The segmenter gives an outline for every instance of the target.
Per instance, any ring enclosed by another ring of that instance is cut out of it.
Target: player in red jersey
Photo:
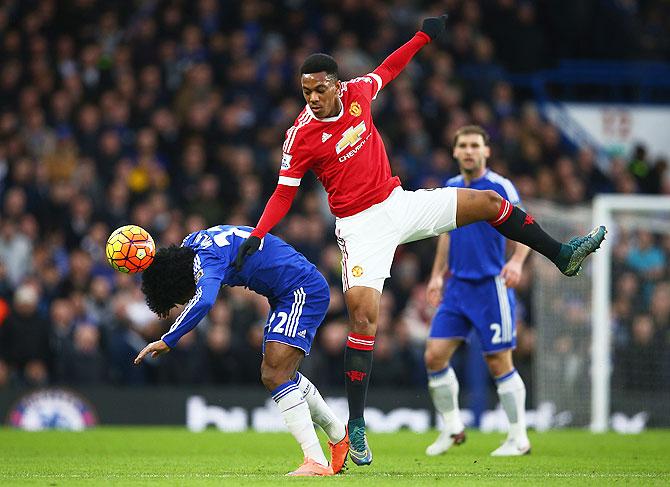
[[[523,243],[549,258],[565,275],[576,275],[587,255],[595,251],[605,237],[605,227],[599,227],[586,236],[574,238],[564,245],[545,233],[534,219],[495,192],[450,187],[431,190],[405,191],[400,185],[400,180],[392,175],[383,142],[372,120],[371,104],[380,90],[396,77],[423,46],[445,33],[446,16],[424,20],[420,31],[409,41],[391,54],[372,73],[347,81],[339,81],[337,62],[326,54],[309,55],[301,67],[301,84],[306,106],[286,133],[278,184],[251,236],[240,246],[235,265],[241,269],[246,256],[258,250],[262,239],[288,212],[304,174],[311,169],[324,186],[332,213],[336,216],[336,238],[342,253],[342,280],[350,321],[350,331],[345,352],[345,384],[349,405],[350,458],[358,465],[371,464],[372,455],[367,443],[363,414],[370,375],[380,301],[384,280],[388,277],[396,247],[400,244],[434,236],[477,221],[488,221],[505,237]]]

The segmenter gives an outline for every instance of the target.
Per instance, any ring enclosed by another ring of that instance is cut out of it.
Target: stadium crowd
[[[148,229],[159,245],[178,244],[188,232],[221,223],[254,224],[276,183],[284,133],[303,107],[296,68],[308,53],[330,51],[338,61],[343,79],[368,72],[417,29],[422,16],[450,11],[449,40],[423,48],[404,74],[381,93],[376,103],[376,123],[386,141],[393,169],[408,189],[439,186],[458,170],[450,155],[451,134],[463,124],[478,123],[492,135],[491,168],[515,181],[523,199],[539,198],[568,206],[587,203],[597,192],[670,193],[667,160],[652,160],[644,147],[599,164],[591,147],[573,148],[557,128],[544,120],[527,93],[506,81],[505,73],[537,71],[560,58],[578,57],[667,59],[670,52],[667,33],[656,14],[667,7],[651,1],[547,2],[541,13],[534,2],[518,0],[356,1],[133,1],[76,0],[71,2],[8,0],[0,5],[0,304],[0,386],[58,384],[257,383],[267,305],[263,298],[239,289],[224,289],[209,317],[162,360],[133,368],[132,359],[145,343],[161,335],[171,321],[159,321],[144,304],[137,276],[114,272],[105,260],[104,245],[111,230],[130,222]],[[632,388],[650,388],[648,371],[662,365],[670,371],[670,241],[643,231],[625,236],[615,250],[616,272],[614,307],[621,360],[639,364],[621,370],[621,380]],[[375,386],[426,387],[422,351],[432,312],[425,300],[425,283],[432,263],[434,241],[401,247],[383,297],[372,382]],[[322,187],[307,177],[288,217],[275,231],[317,265],[331,284],[331,307],[304,368],[317,385],[339,387],[343,382],[341,368],[347,325],[340,281],[340,257]],[[529,373],[533,350],[530,277],[519,290],[519,345],[515,362]]]

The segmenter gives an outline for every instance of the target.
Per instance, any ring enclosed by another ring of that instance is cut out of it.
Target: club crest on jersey
[[[194,278],[196,285],[197,285],[199,281],[204,275],[204,270],[200,269],[195,273]]]
[[[196,285],[197,285],[199,281],[204,275],[204,271],[202,267],[200,256],[196,254],[194,258],[193,270],[194,278]],[[211,246],[211,239],[209,239],[210,243]]]
[[[281,166],[281,170],[286,170],[290,169],[290,162],[293,156],[285,153],[283,153],[282,157]]]
[[[321,139],[322,143],[324,143],[333,136],[331,135],[333,134],[329,134],[323,131]]]
[[[353,116],[357,117],[361,115],[362,111],[360,104],[356,101],[352,102],[349,108],[349,113]]]
[[[365,121],[361,121],[358,125],[349,128],[342,134],[342,138],[338,142],[336,146],[336,153],[339,154],[348,147],[354,147],[361,139],[362,134],[366,131]]]
[[[360,266],[357,265],[352,268],[352,275],[356,278],[361,277],[363,274],[363,268]]]

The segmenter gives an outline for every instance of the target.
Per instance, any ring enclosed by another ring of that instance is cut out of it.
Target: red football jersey
[[[386,199],[394,188],[400,185],[400,178],[392,176],[389,162],[381,137],[373,123],[371,112],[371,103],[381,87],[382,81],[378,75],[372,73],[342,83],[341,94],[342,111],[336,116],[323,119],[316,118],[308,105],[300,114],[291,128],[286,133],[278,184],[297,186],[307,170],[312,169],[326,190],[331,211],[337,217],[350,216]]]

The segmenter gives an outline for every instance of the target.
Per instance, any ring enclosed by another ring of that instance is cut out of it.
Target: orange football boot
[[[331,466],[324,466],[316,462],[312,458],[305,457],[303,464],[299,466],[296,470],[287,474],[289,476],[330,476],[335,475]]]
[[[349,440],[348,429],[345,428],[345,435],[343,439],[336,443],[328,442],[328,446],[330,451],[331,457],[330,463],[334,474],[340,473],[346,462],[349,449]]]

